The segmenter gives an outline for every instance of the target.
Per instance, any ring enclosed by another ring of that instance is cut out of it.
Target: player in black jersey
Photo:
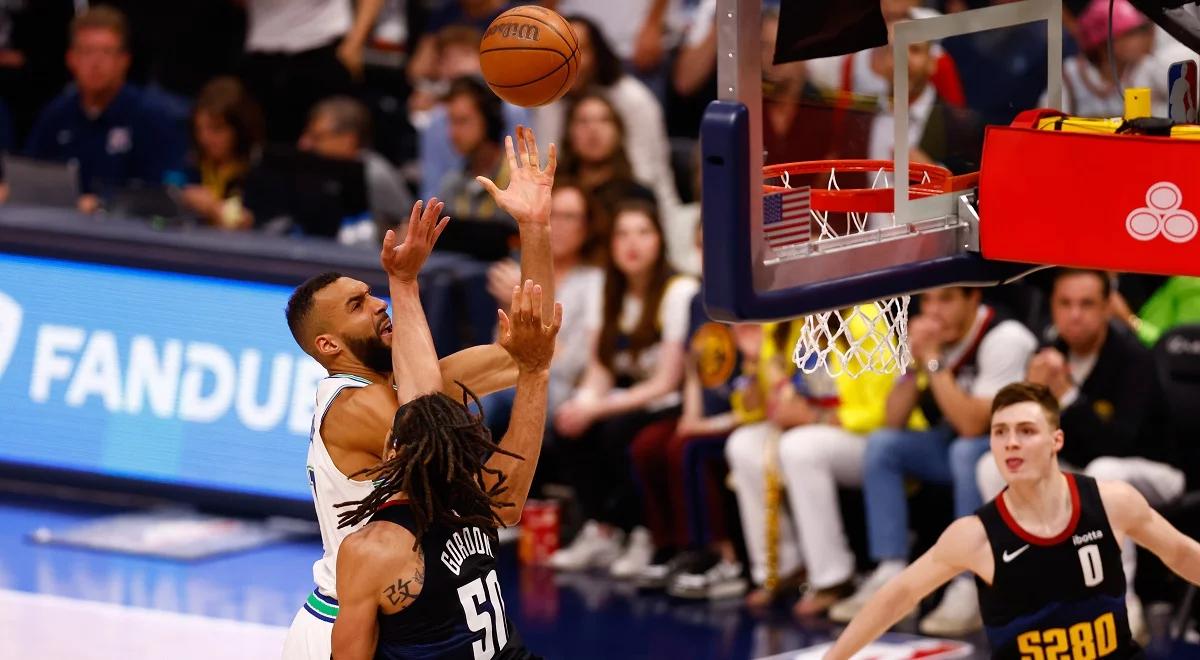
[[[497,446],[480,418],[469,411],[466,391],[461,402],[438,393],[417,397],[397,411],[382,463],[364,472],[377,482],[372,494],[341,515],[343,526],[368,518],[372,521],[343,540],[337,562],[337,590],[341,606],[333,630],[333,659],[344,660],[435,658],[445,660],[520,660],[532,658],[507,614],[496,571],[497,527],[518,522],[539,456],[545,422],[549,368],[563,309],[556,303],[551,324],[542,323],[542,289],[529,281],[515,288],[509,315],[500,310],[500,342],[518,365],[516,396],[508,432]],[[437,369],[431,344],[428,358],[413,368]],[[430,378],[430,391],[436,391],[437,378]]]
[[[965,570],[976,574],[981,610],[994,657],[1033,660],[1128,658],[1141,651],[1131,638],[1125,606],[1125,583],[1120,556],[1120,543],[1126,536],[1156,554],[1168,567],[1193,584],[1200,584],[1200,543],[1183,535],[1152,509],[1135,489],[1121,482],[1097,482],[1085,476],[1061,473],[1056,457],[1064,442],[1057,401],[1045,386],[1016,382],[998,392],[992,403],[991,451],[1009,487],[975,514],[955,521],[929,551],[882,588],[846,628],[826,657],[847,659],[908,614],[927,595]]]

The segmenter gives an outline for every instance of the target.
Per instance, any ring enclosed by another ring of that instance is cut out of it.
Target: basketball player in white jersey
[[[447,219],[438,220],[444,205],[432,198],[427,205],[415,204],[404,243],[397,245],[394,232],[387,232],[381,260],[388,275],[394,315],[389,319],[386,302],[373,296],[365,283],[331,272],[312,277],[294,291],[287,308],[288,325],[301,348],[326,368],[330,375],[318,384],[308,455],[308,473],[325,551],[312,570],[316,586],[294,619],[284,645],[283,660],[328,660],[331,652],[331,631],[338,610],[335,573],[338,546],[356,527],[339,529],[335,503],[362,500],[372,491],[372,483],[347,477],[379,462],[396,410],[419,390],[404,367],[407,358],[401,346],[415,338],[433,344],[416,288],[416,277]],[[549,230],[550,194],[556,162],[555,145],[550,145],[547,167],[541,168],[533,131],[518,126],[515,151],[512,138],[505,139],[510,182],[504,191],[483,176],[478,179],[501,207],[519,222],[523,278],[542,283],[553,283]],[[444,391],[458,397],[461,383],[480,395],[515,385],[517,368],[503,347],[493,344],[468,349],[439,361]],[[553,314],[553,291],[544,296],[546,319]],[[403,336],[405,341],[393,342],[393,336]]]

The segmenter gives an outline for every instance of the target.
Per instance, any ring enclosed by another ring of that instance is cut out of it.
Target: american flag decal
[[[808,242],[810,238],[811,213],[810,208],[810,188],[806,186],[766,195],[763,201],[763,231],[768,244],[772,248],[776,248]]]

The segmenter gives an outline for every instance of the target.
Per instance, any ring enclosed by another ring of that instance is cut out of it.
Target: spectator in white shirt
[[[588,362],[595,328],[600,325],[598,300],[603,296],[604,273],[596,264],[600,259],[602,237],[598,234],[598,210],[593,200],[578,183],[557,175],[552,196],[550,220],[554,239],[551,245],[555,278],[556,297],[564,304],[564,314],[550,376],[548,417],[552,418],[554,410],[570,397],[578,383]],[[494,263],[488,272],[488,290],[498,302],[511,298],[512,290],[520,281],[520,266],[510,258]],[[485,419],[494,432],[506,430],[516,390],[507,389],[484,398]],[[553,457],[543,450],[542,461]]]
[[[545,0],[542,4],[565,15],[575,14],[586,17],[607,35],[617,56],[622,60],[629,63],[634,71],[642,73],[651,71],[661,64],[664,58],[669,0],[607,0],[600,2],[593,0]]]
[[[575,83],[565,97],[554,103],[536,108],[533,113],[533,122],[536,133],[561,144],[566,132],[566,110],[575,99],[594,90],[605,97],[620,117],[626,129],[624,143],[635,180],[653,190],[660,207],[659,211],[666,224],[670,225],[679,202],[670,161],[670,149],[661,105],[650,90],[641,82],[624,72],[620,61],[601,30],[587,18],[567,17],[579,41],[579,72]]]
[[[655,552],[649,531],[642,524],[643,511],[629,456],[629,445],[638,432],[656,423],[673,424],[680,414],[682,399],[680,389],[684,373],[684,345],[688,332],[690,303],[700,286],[694,278],[674,275],[667,261],[661,225],[651,205],[634,201],[616,211],[606,264],[603,312],[592,316],[602,321],[592,334],[595,340],[581,384],[572,397],[557,408],[554,421],[568,475],[579,496],[581,510],[588,521],[573,543],[552,555],[551,564],[557,569],[609,568],[615,577],[632,577],[648,566]],[[630,543],[622,550],[622,540],[628,533]]]
[[[248,88],[255,94],[265,110],[269,140],[277,142],[291,142],[299,135],[309,110],[320,99],[351,91],[353,80],[362,76],[364,46],[385,0],[240,0],[246,5],[248,22],[246,45],[247,58],[242,73]]]

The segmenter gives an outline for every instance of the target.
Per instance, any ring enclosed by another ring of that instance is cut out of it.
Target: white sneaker
[[[1182,636],[1183,641],[1190,644],[1200,644],[1200,629],[1193,627],[1184,632]]]
[[[665,563],[651,563],[644,568],[634,576],[634,580],[639,589],[651,590],[664,588],[671,574],[671,565]]]
[[[891,579],[903,571],[905,564],[900,561],[894,561],[881,562],[876,568],[850,597],[836,603],[830,608],[828,615],[831,620],[837,623],[846,624],[850,622],[866,604],[871,597],[877,592]]]
[[[672,580],[668,587],[668,593],[674,597],[692,599],[720,600],[739,597],[747,591],[749,585],[742,576],[743,568],[740,563],[722,560],[703,573],[681,573]]]
[[[588,520],[572,543],[552,554],[549,560],[549,565],[556,570],[576,571],[585,570],[591,567],[608,566],[621,555],[621,549],[623,534],[617,530],[606,533],[595,520]]]
[[[749,582],[742,576],[743,568],[740,562],[727,563],[723,561],[713,568],[710,572],[707,598],[713,601],[740,598],[749,590]]]
[[[1126,597],[1126,607],[1131,635],[1134,640],[1144,647],[1150,642],[1150,636],[1149,631],[1141,602],[1137,595],[1132,592],[1132,590],[1127,590]]]
[[[631,578],[639,574],[651,563],[654,553],[654,546],[649,530],[644,527],[636,527],[629,535],[629,541],[623,554],[611,564],[610,572],[613,578],[624,579]]]
[[[921,633],[937,637],[961,637],[982,629],[982,621],[978,604],[977,590],[973,580],[968,578],[955,578],[947,588],[942,600],[936,608],[920,621],[918,628]]]

